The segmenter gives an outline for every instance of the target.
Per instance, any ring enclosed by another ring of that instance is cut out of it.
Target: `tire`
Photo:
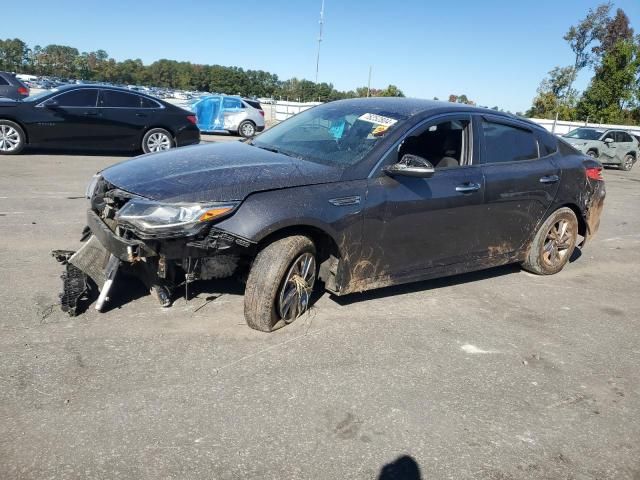
[[[557,273],[564,267],[571,257],[577,243],[578,223],[575,213],[569,208],[563,207],[552,213],[541,226],[535,236],[525,260],[522,264],[523,268],[533,273],[541,275],[549,275]]]
[[[256,126],[252,121],[246,120],[241,122],[238,128],[238,134],[245,138],[249,138],[254,136],[256,132]]]
[[[7,120],[0,120],[0,155],[11,155],[18,154],[23,150],[26,143],[26,136],[22,127],[14,122]]]
[[[598,155],[596,151],[594,150],[589,150],[587,153],[587,155],[593,158],[598,158]]]
[[[630,171],[633,167],[635,160],[635,158],[631,155],[629,154],[624,157],[622,164],[620,165],[620,169],[624,171]]]
[[[273,242],[260,251],[253,262],[247,281],[244,302],[245,319],[249,327],[264,332],[270,332],[292,322],[309,309],[309,302],[317,274],[316,250],[313,243],[307,236],[289,236]]]
[[[175,141],[171,133],[164,129],[160,128],[153,128],[146,132],[142,140],[141,146],[144,153],[151,153],[168,150],[175,147]]]

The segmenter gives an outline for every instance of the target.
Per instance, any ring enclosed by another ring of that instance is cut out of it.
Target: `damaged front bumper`
[[[85,309],[99,291],[95,307],[100,312],[108,301],[111,288],[118,277],[134,277],[141,281],[163,306],[170,306],[172,296],[177,287],[184,286],[187,298],[189,284],[195,281],[232,276],[248,264],[254,253],[255,242],[209,226],[196,236],[176,238],[134,238],[130,231],[125,233],[115,226],[111,226],[94,211],[87,211],[87,226],[90,233],[87,240],[77,252],[67,251],[53,251],[52,255],[66,267],[63,278],[63,291],[60,296],[62,309],[73,317]]]

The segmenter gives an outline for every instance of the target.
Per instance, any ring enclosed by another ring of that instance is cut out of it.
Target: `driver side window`
[[[602,141],[609,139],[613,140],[615,143],[615,139],[614,132],[608,132],[602,139]]]
[[[421,129],[404,139],[398,150],[398,162],[407,154],[416,155],[429,161],[437,169],[454,168],[466,164],[467,148],[469,135],[470,121],[465,119],[455,120],[451,119],[429,125]]]

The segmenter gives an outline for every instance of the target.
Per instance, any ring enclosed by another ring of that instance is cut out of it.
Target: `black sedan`
[[[166,307],[178,286],[201,280],[234,276],[246,280],[245,317],[250,327],[267,332],[293,321],[309,308],[312,290],[319,278],[328,292],[338,295],[518,262],[529,271],[543,275],[558,273],[568,262],[577,244],[597,233],[605,194],[600,164],[529,121],[493,111],[440,102],[387,98],[337,101],[312,108],[247,141],[194,147],[144,156],[109,167],[95,176],[88,190],[87,243],[75,253],[57,253],[68,266],[63,307],[75,312],[77,298],[83,298],[86,272],[101,289],[96,308],[102,309],[119,268],[141,279]],[[90,266],[107,265],[105,273]]]
[[[0,101],[0,154],[16,154],[21,152],[25,146],[111,150],[142,150],[146,153],[167,150],[174,147],[199,143],[200,139],[195,116],[190,112],[155,98],[121,88],[93,85],[78,85],[61,87],[17,101],[6,100]]]

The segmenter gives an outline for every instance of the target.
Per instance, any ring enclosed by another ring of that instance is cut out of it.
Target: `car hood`
[[[102,171],[101,176],[114,186],[131,193],[154,200],[174,202],[207,202],[241,200],[253,192],[339,181],[342,175],[342,170],[264,150],[238,141],[225,143],[187,147],[142,156],[116,164]]]

